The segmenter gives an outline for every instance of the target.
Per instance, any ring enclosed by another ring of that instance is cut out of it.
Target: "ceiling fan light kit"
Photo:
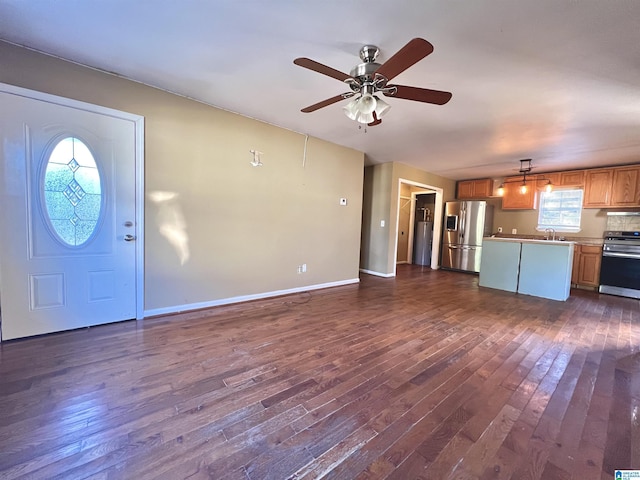
[[[353,98],[343,109],[346,116],[352,120],[372,126],[380,124],[382,116],[390,109],[390,105],[380,99],[377,92],[386,96],[440,105],[447,103],[453,95],[447,92],[407,86],[387,84],[392,79],[428,55],[433,51],[433,46],[426,40],[419,38],[415,38],[410,41],[383,64],[375,63],[379,52],[378,46],[366,45],[361,48],[360,55],[362,62],[354,67],[349,75],[305,57],[295,59],[294,64],[331,77],[344,82],[351,90],[304,108],[300,111],[309,113],[347,98]]]
[[[352,99],[347,105],[342,108],[347,117],[360,123],[371,124],[382,117],[390,109],[390,105],[376,96],[367,93],[357,98]]]

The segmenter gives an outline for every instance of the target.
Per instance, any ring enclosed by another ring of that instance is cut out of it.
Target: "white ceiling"
[[[640,0],[420,0],[406,1],[314,0],[0,0],[0,38],[184,95],[206,103],[365,152],[368,164],[398,161],[453,179],[506,176],[518,171],[520,158],[533,158],[534,172],[640,162]],[[338,81],[292,64],[293,58],[305,56],[347,73],[359,62],[358,51],[363,44],[375,44],[381,48],[380,64],[414,37],[423,37],[435,46],[433,53],[394,79],[396,83],[453,92],[450,103],[440,106],[390,98],[391,109],[379,126],[361,129],[341,112],[346,100],[309,114],[299,112],[301,108],[349,90]]]

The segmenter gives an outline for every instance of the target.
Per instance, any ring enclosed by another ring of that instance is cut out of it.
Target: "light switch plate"
[[[347,198],[340,198],[339,204],[342,206],[346,206],[347,204]]]

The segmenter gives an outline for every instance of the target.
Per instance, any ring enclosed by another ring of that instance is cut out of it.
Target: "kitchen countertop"
[[[583,237],[560,234],[556,233],[556,237],[563,236],[567,242],[573,242],[577,245],[590,245],[603,246],[603,237]],[[493,236],[484,238],[489,238],[500,239],[498,238],[510,239],[519,241],[526,240],[543,240],[543,235],[516,235],[504,233],[497,233]]]
[[[496,237],[484,237],[484,240],[503,242],[513,242],[526,243],[537,244],[560,245],[574,245],[578,242],[572,241],[562,240],[548,240],[538,239],[518,238],[514,237],[510,238]]]

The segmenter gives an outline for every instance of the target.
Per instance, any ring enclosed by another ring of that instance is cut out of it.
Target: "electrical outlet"
[[[297,273],[299,274],[306,273],[307,269],[307,264],[305,263],[306,264],[298,265],[297,269]]]
[[[381,220],[380,222],[380,226],[383,227],[385,227],[385,220]]]
[[[498,227],[497,229],[498,233],[502,233],[503,231],[502,227]]]
[[[517,235],[517,229],[515,228],[513,228],[511,232],[511,233],[515,235],[516,233]]]

